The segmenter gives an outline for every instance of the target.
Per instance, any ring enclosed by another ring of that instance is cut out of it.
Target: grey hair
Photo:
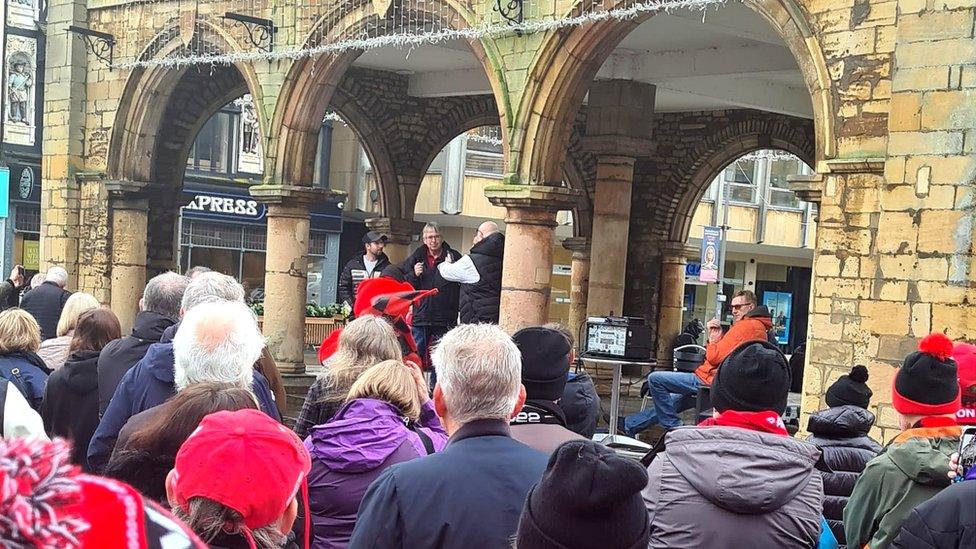
[[[423,228],[422,233],[430,230],[439,235],[441,234],[441,227],[438,222],[430,221],[425,224]]]
[[[214,539],[226,531],[228,524],[242,530],[245,526],[243,516],[238,512],[220,503],[205,497],[198,496],[189,498],[185,510],[177,505],[172,508],[174,515],[182,521],[207,544],[213,543]],[[251,534],[258,549],[279,549],[285,541],[285,536],[281,533],[276,524],[271,524],[252,530]]]
[[[59,266],[54,266],[49,268],[45,276],[45,282],[54,282],[62,288],[66,286],[68,279],[68,274],[66,270]]]
[[[521,353],[508,334],[496,325],[484,324],[469,324],[459,326],[448,332],[440,341],[433,353],[432,359],[448,412],[453,420],[461,425],[479,419],[495,419],[508,421],[518,399],[521,382]]]
[[[200,304],[186,313],[173,341],[174,363],[174,381],[178,391],[192,384],[203,382],[225,382],[246,390],[251,390],[253,379],[253,365],[260,357],[265,344],[264,338],[258,328],[255,316],[242,302],[219,301]]]
[[[157,313],[175,319],[179,318],[182,300],[189,281],[187,277],[171,271],[167,271],[154,277],[147,283],[143,295],[143,302],[144,310]]]
[[[196,275],[189,281],[182,298],[181,307],[184,314],[197,305],[219,301],[244,302],[244,288],[233,277],[216,272],[210,271]]]

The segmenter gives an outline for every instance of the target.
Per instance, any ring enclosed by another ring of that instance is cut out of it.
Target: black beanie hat
[[[585,548],[601,547],[626,549],[647,547],[650,534],[650,522],[641,494],[648,482],[647,471],[636,461],[618,456],[613,450],[588,440],[575,440],[563,444],[555,450],[539,483],[530,490],[519,521],[516,546],[520,549]]]
[[[961,405],[961,395],[956,362],[952,359],[953,343],[948,337],[940,333],[934,333],[922,339],[919,345],[919,350],[908,355],[895,377],[893,385],[893,406],[899,413],[914,415],[939,415],[956,413]]]
[[[783,415],[787,404],[788,394],[791,383],[791,373],[786,358],[776,346],[764,341],[753,341],[742,344],[734,350],[718,368],[711,387],[711,401],[716,411],[723,412],[727,410],[744,411],[774,411]]]
[[[555,401],[561,398],[568,379],[571,344],[561,332],[548,328],[537,326],[522,329],[514,334],[513,340],[521,352],[522,366],[521,374],[522,382],[526,389],[527,399]]]
[[[852,368],[851,373],[840,376],[827,390],[825,400],[828,406],[833,407],[847,405],[852,405],[867,409],[874,392],[865,384],[869,377],[867,368],[862,365],[857,365]]]

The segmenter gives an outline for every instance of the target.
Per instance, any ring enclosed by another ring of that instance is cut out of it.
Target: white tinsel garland
[[[613,19],[619,20],[634,19],[644,14],[662,11],[667,12],[680,9],[701,10],[726,3],[727,0],[649,0],[624,8],[589,11],[573,17],[532,19],[519,25],[487,22],[479,26],[461,29],[442,29],[423,32],[413,32],[408,30],[375,36],[365,36],[355,39],[343,40],[308,48],[286,48],[268,52],[260,51],[173,56],[124,62],[113,65],[114,68],[126,69],[136,67],[162,66],[167,67],[184,67],[203,64],[230,64],[263,60],[298,59],[325,54],[337,54],[352,50],[362,51],[384,47],[409,48],[459,39],[475,40],[485,38],[496,38],[517,34],[531,34],[590,24]]]

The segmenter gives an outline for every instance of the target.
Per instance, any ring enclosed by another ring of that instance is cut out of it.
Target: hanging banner
[[[721,229],[718,227],[705,226],[703,229],[703,234],[701,246],[701,262],[700,267],[699,280],[703,282],[717,282],[719,268],[718,261],[719,249],[721,237]]]

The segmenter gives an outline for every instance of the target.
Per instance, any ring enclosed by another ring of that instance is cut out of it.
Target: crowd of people
[[[767,340],[768,317],[747,293],[732,301],[737,321],[726,335],[709,324],[709,349],[698,373],[650,375],[661,437],[639,462],[594,441],[601,406],[592,380],[576,371],[573,335],[560,325],[529,326],[511,335],[477,313],[491,308],[480,282],[494,283],[489,260],[502,238],[496,227],[480,228],[470,255],[461,256],[442,241],[436,224],[426,226],[418,253],[371,276],[382,262],[382,234],[364,237],[364,274],[351,274],[354,318],[319,349],[324,371],[313,382],[294,426],[287,419],[282,380],[236,279],[204,269],[161,274],[148,281],[131,334],[122,334],[118,318],[91,295],[67,292],[62,270],[15,302],[26,285],[16,271],[0,287],[6,310],[0,312],[0,547],[414,548],[767,547],[963,547],[976,542],[974,447],[961,448],[960,406],[976,404],[976,346],[934,334],[925,338],[893,376],[892,403],[903,431],[883,448],[874,439],[868,369],[857,365],[826,389],[827,408],[810,416],[806,441],[789,435],[782,420],[793,375],[785,356]],[[690,390],[707,385],[715,414],[698,425],[680,426],[673,416]]]

